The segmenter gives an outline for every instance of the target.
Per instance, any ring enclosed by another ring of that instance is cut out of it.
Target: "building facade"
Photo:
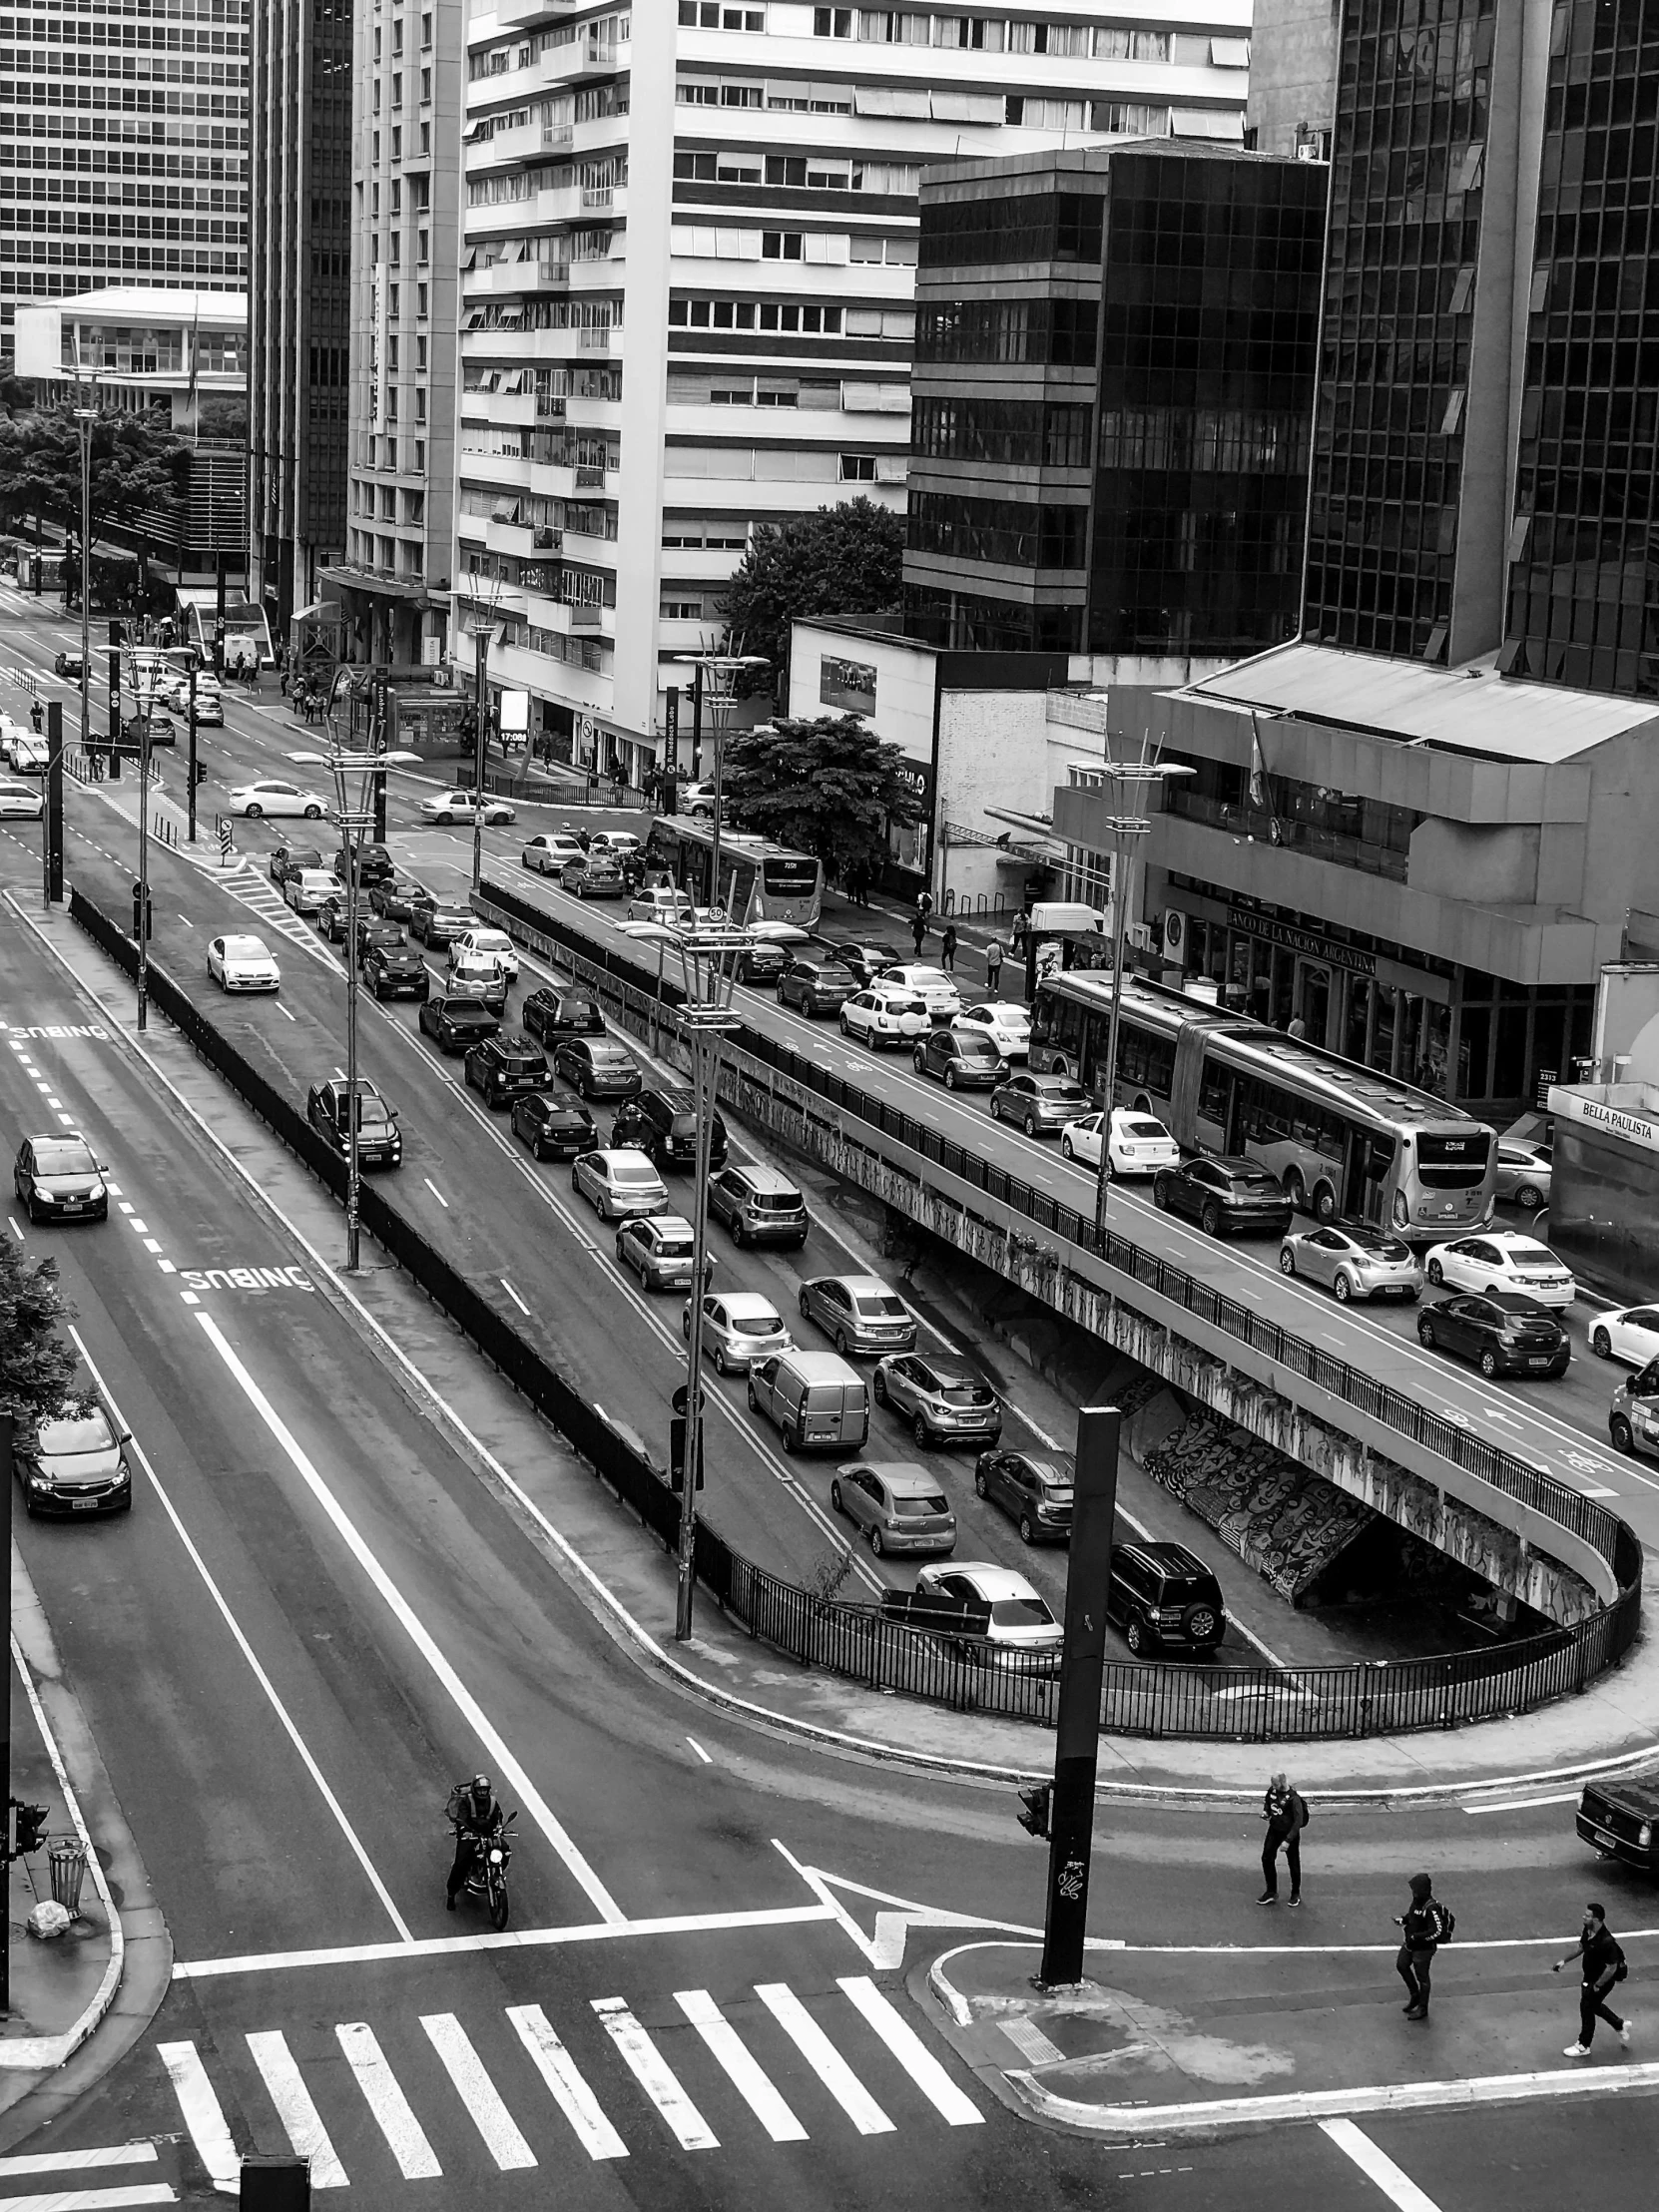
[[[15,307],[111,284],[242,290],[246,282],[249,13],[247,0],[67,0],[48,14],[0,12],[0,355],[10,352]]]
[[[467,27],[466,198],[462,252],[455,653],[471,669],[468,612],[492,630],[491,679],[531,694],[533,734],[636,778],[659,752],[666,686],[685,681],[673,664],[720,634],[722,592],[756,522],[781,521],[859,492],[900,509],[907,469],[918,190],[922,166],[976,149],[1031,153],[1078,136],[1158,132],[1238,142],[1250,56],[1246,0],[1218,0],[1189,31],[1132,8],[1145,28],[1105,27],[1046,0],[993,16],[710,0],[661,0],[649,21],[613,4],[472,15]]]
[[[1250,89],[1246,115],[1245,145],[1255,151],[1322,161],[1330,160],[1335,109],[1338,42],[1344,0],[1254,0]]]

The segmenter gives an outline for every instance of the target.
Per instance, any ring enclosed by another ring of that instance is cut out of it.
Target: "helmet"
[[[491,1793],[492,1785],[489,1777],[484,1774],[476,1774],[472,1779],[470,1787],[474,1794],[487,1796]]]

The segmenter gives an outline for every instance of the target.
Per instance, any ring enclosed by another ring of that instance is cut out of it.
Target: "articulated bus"
[[[786,922],[808,930],[817,928],[822,915],[824,875],[819,859],[774,843],[758,835],[723,829],[720,843],[721,885],[718,897],[712,894],[713,825],[705,820],[677,816],[660,818],[653,826],[647,841],[648,864],[666,868],[699,905],[723,904],[734,922],[746,924],[764,920]]]
[[[1182,1146],[1258,1159],[1280,1177],[1295,1207],[1327,1222],[1340,1217],[1364,1220],[1419,1241],[1454,1234],[1485,1223],[1495,1202],[1496,1132],[1445,1101],[1277,1030],[1139,977],[1124,977],[1114,1100],[1160,1116]],[[1042,980],[1033,1011],[1031,1067],[1064,1072],[1097,1089],[1103,1071],[1110,1018],[1111,978],[1096,971],[1071,971]]]

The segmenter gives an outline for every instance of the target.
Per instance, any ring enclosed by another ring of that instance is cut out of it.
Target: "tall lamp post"
[[[91,550],[90,540],[92,432],[101,412],[95,405],[74,409],[80,443],[82,568],[81,613],[80,740],[83,757],[88,749],[90,737],[90,638]],[[96,379],[91,387],[96,391]]]
[[[473,830],[472,887],[475,894],[481,887],[482,851],[482,806],[489,723],[488,654],[495,637],[494,600],[493,595],[487,613],[476,606],[469,620],[469,628],[474,641],[474,710],[475,714],[473,791],[474,795]]]
[[[137,977],[137,1028],[142,1034],[147,1028],[150,898],[148,872],[149,806],[151,739],[151,721],[155,705],[169,671],[159,655],[146,654],[142,659],[132,647],[128,648],[128,680],[134,694],[139,735],[139,875],[136,889],[138,954]],[[85,597],[90,570],[83,564],[83,593]]]
[[[711,878],[708,901],[711,907],[722,906],[720,887],[722,827],[722,786],[725,743],[736,706],[736,687],[744,671],[768,667],[765,656],[712,652],[697,657],[691,665],[695,673],[695,696],[710,715],[714,761],[713,831],[711,853]]]

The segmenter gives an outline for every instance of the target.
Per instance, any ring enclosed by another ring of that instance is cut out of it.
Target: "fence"
[[[1519,1713],[1582,1688],[1626,1652],[1639,1626],[1643,1553],[1633,1531],[1603,1508],[1593,1507],[1620,1595],[1592,1619],[1505,1646],[1403,1662],[1314,1669],[1228,1668],[1140,1662],[1107,1666],[1099,1725],[1111,1733],[1266,1742],[1406,1732]],[[970,1635],[902,1624],[871,1606],[819,1598],[746,1559],[706,1520],[699,1519],[695,1567],[706,1589],[750,1634],[798,1660],[862,1683],[953,1707],[1052,1724],[1058,1680]],[[519,1331],[400,1214],[380,1184],[366,1183],[359,1202],[363,1226],[670,1550],[678,1538],[680,1502],[658,1469],[612,1426]],[[148,973],[152,1002],[337,1198],[345,1195],[345,1163],[309,1125],[302,1110],[260,1073],[151,956]],[[77,888],[71,890],[70,916],[130,973],[136,971],[136,948],[123,927]],[[638,1018],[648,1018],[656,995],[612,974],[624,964],[591,944],[579,964],[586,980],[627,997]],[[531,907],[541,936],[575,935]],[[665,982],[664,1004],[683,995]]]

